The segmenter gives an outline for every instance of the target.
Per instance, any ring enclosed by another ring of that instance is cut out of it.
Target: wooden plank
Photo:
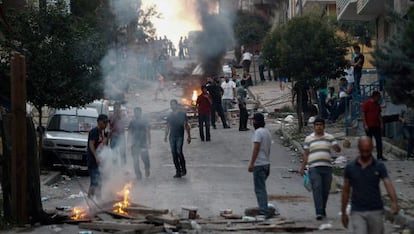
[[[118,222],[98,221],[92,221],[94,222],[86,223],[81,223],[79,224],[79,228],[83,229],[96,230],[98,231],[103,230],[126,231],[131,231],[129,230],[139,231],[148,230],[155,227],[153,226],[155,225],[147,224],[140,224],[126,223]]]
[[[98,218],[103,221],[115,221],[115,220],[112,215],[110,215],[107,213],[97,213],[99,214],[94,215]]]
[[[141,207],[128,207],[124,209],[129,213],[135,213],[147,215],[151,214],[153,215],[168,214],[169,210],[167,209],[156,209]]]
[[[27,136],[26,113],[26,70],[25,57],[18,52],[14,52],[11,61],[11,110],[12,116],[11,127],[11,142],[12,146],[11,151],[11,187],[12,209],[12,220],[16,221],[17,224],[22,225],[28,222],[28,208],[27,200],[28,202],[27,185],[27,170],[28,166],[27,161]]]
[[[242,219],[242,216],[241,215],[233,214],[220,214],[220,216],[225,218],[226,219]]]
[[[166,223],[172,225],[178,225],[180,220],[178,220],[180,219],[169,214],[165,214],[167,215],[149,215],[145,218],[149,221],[158,224],[162,224]]]

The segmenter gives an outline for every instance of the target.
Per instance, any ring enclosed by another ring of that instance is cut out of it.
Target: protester
[[[231,80],[230,80],[228,75],[225,76],[225,81],[221,84],[221,88],[223,89],[222,101],[224,113],[226,114],[226,118],[230,121],[231,116],[229,112],[230,108],[231,110],[233,106],[233,101],[235,100],[236,96],[236,84]]]
[[[377,159],[380,160],[387,161],[387,159],[383,157],[382,140],[383,122],[381,114],[381,107],[379,103],[381,98],[381,95],[379,91],[373,91],[371,97],[363,103],[362,108],[363,125],[367,136],[375,138],[377,154]]]
[[[214,80],[210,77],[208,77],[206,87],[208,91],[212,98],[211,113],[211,124],[215,130],[216,128],[216,113],[218,114],[221,119],[223,126],[223,128],[230,128],[227,123],[226,120],[223,109],[222,102],[223,89],[218,84],[218,80],[214,79]]]
[[[292,101],[293,103],[295,99],[300,98],[299,96],[299,92],[301,92],[302,95],[301,96],[302,107],[303,119],[304,125],[307,126],[309,117],[310,117],[309,99],[308,90],[309,92],[309,87],[307,84],[296,82],[293,88],[293,94]]]
[[[329,87],[328,90],[326,102],[326,107],[329,112],[329,115],[333,114],[335,106],[335,104],[337,100],[337,93],[335,93],[335,88],[333,87]]]
[[[101,195],[101,175],[99,167],[100,167],[100,161],[98,155],[100,151],[104,145],[108,145],[108,135],[105,131],[109,121],[107,115],[100,114],[97,119],[97,127],[92,128],[89,132],[88,136],[87,153],[87,160],[88,170],[90,177],[90,184],[88,192],[88,197],[91,198],[95,196],[100,199]]]
[[[349,200],[349,195],[351,192],[351,221],[353,233],[364,234],[384,233],[384,206],[380,189],[380,181],[382,180],[385,188],[391,201],[391,211],[395,216],[399,211],[396,192],[388,175],[385,165],[381,162],[374,159],[372,155],[373,144],[371,138],[363,136],[358,143],[359,153],[359,157],[347,164],[344,173],[344,183],[342,189],[342,222],[344,227],[348,228],[349,218],[346,210]]]
[[[265,71],[265,64],[263,56],[263,54],[264,53],[260,52],[257,60],[259,70],[259,74],[261,82],[265,82],[264,69]]]
[[[353,47],[356,57],[355,56],[354,61],[352,64],[354,67],[354,76],[356,92],[359,93],[360,93],[360,83],[362,75],[362,69],[365,61],[364,56],[361,52],[361,48],[359,46],[355,46]]]
[[[287,80],[288,80],[286,76],[279,76],[279,83],[280,89],[283,93],[287,85]]]
[[[166,100],[166,96],[164,91],[165,87],[165,82],[164,78],[162,74],[158,73],[158,86],[155,93],[155,97],[154,100],[158,100],[158,95],[161,93],[163,97],[164,100]]]
[[[170,101],[170,106],[173,112],[169,114],[167,118],[167,125],[165,133],[165,143],[169,139],[170,146],[174,164],[176,169],[176,173],[173,178],[180,178],[187,174],[186,165],[185,159],[183,153],[184,131],[185,129],[187,132],[187,141],[189,145],[191,142],[191,137],[190,128],[187,117],[186,113],[182,111],[179,107],[178,101],[174,99]]]
[[[145,170],[145,177],[150,177],[150,162],[148,148],[150,147],[151,141],[150,131],[150,127],[149,123],[142,118],[142,109],[139,107],[134,108],[134,109],[134,118],[129,124],[128,129],[128,133],[131,144],[131,153],[134,165],[135,174],[137,179],[140,180],[142,176],[140,168],[140,157],[143,162]]]
[[[110,147],[115,150],[116,150],[119,155],[120,155],[121,161],[119,161],[123,164],[126,164],[126,140],[125,135],[126,117],[122,112],[121,108],[121,104],[117,101],[114,105],[113,113],[110,118]]]
[[[327,102],[328,90],[327,85],[327,81],[325,80],[323,80],[318,92],[318,103],[320,115],[320,117],[324,119],[328,119]]]
[[[270,157],[271,143],[272,139],[271,134],[269,130],[265,128],[265,122],[263,114],[259,113],[255,113],[253,117],[253,123],[255,130],[253,137],[253,147],[252,154],[249,166],[248,171],[253,173],[254,187],[255,192],[259,208],[259,215],[263,215],[267,217],[272,216],[268,210],[268,198],[266,186],[266,181],[270,173]]]
[[[179,44],[179,53],[178,55],[180,60],[185,59],[184,50],[184,44],[183,39],[184,38],[180,37]]]
[[[253,56],[254,55],[247,51],[244,51],[242,55],[242,63],[243,71],[248,74],[249,72],[250,74],[250,67]]]
[[[247,92],[245,86],[246,86],[246,82],[243,80],[241,81],[241,85],[237,90],[237,94],[239,110],[239,131],[247,131],[251,129],[247,128],[248,116],[249,116],[248,113],[246,105]]]
[[[413,155],[414,139],[414,108],[412,107],[407,107],[407,109],[402,111],[400,116],[400,120],[403,125],[403,134],[405,138],[408,142],[407,143],[407,158],[411,158],[414,157]]]
[[[209,141],[211,140],[210,129],[210,120],[211,112],[212,98],[208,92],[206,86],[201,86],[202,94],[198,96],[196,103],[198,111],[199,129],[200,137],[201,141],[205,141],[203,140]],[[204,137],[204,125],[206,134]]]
[[[339,90],[339,101],[335,103],[334,111],[331,113],[330,120],[334,122],[339,118],[339,116],[345,113],[347,106],[349,106],[349,102],[352,98],[351,94],[352,92],[353,86],[348,84],[346,78],[341,78],[339,84],[340,85]]]
[[[300,174],[303,176],[305,172],[306,165],[309,165],[309,177],[312,190],[317,220],[321,220],[326,217],[326,208],[332,180],[331,149],[332,148],[337,152],[342,151],[336,140],[332,135],[325,132],[325,119],[317,118],[314,122],[314,132],[306,137],[303,147],[304,149],[302,165],[300,169]]]

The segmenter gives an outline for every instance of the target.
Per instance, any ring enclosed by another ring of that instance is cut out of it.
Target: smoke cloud
[[[235,15],[235,9],[230,7],[220,7],[220,12],[217,13],[212,10],[208,0],[199,0],[196,2],[202,28],[202,31],[196,39],[196,51],[201,63],[204,72],[206,76],[215,76],[219,74],[221,70],[222,60],[228,49],[234,47],[234,36],[232,27]]]

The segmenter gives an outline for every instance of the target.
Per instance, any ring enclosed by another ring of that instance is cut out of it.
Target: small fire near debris
[[[121,214],[127,214],[126,210],[124,209],[130,206],[130,200],[129,195],[130,197],[130,191],[132,187],[132,183],[130,182],[125,185],[121,191],[117,192],[118,197],[119,196],[122,196],[123,200],[119,202],[117,202],[112,206],[114,207],[113,212]]]
[[[83,207],[74,207],[72,210],[72,214],[71,219],[74,220],[79,220],[84,219],[87,215],[87,208]]]

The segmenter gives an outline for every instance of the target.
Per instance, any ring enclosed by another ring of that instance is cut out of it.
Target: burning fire
[[[113,205],[114,209],[113,212],[115,212],[121,214],[127,214],[127,213],[124,209],[128,207],[129,207],[130,203],[129,199],[130,191],[132,187],[132,183],[130,182],[125,185],[121,191],[117,192],[117,196],[118,195],[123,197],[123,200],[121,202],[117,202]]]
[[[194,105],[195,107],[196,103],[198,96],[198,91],[197,90],[193,90],[192,99],[192,105]]]
[[[82,207],[74,207],[72,211],[73,215],[71,217],[72,220],[79,220],[85,218],[87,214],[86,209]]]

